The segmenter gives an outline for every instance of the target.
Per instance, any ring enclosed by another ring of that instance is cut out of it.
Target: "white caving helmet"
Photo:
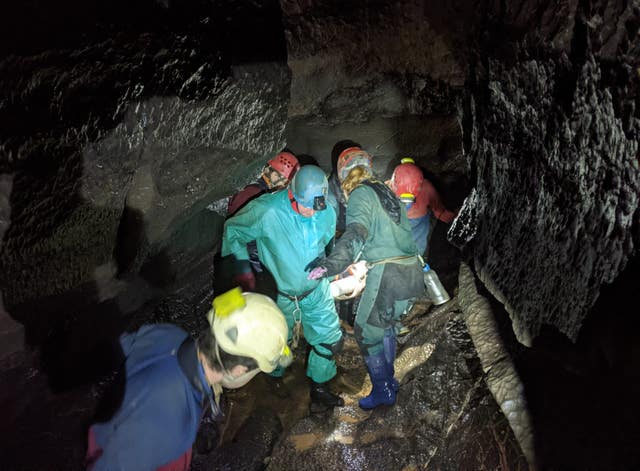
[[[229,354],[253,358],[257,362],[259,370],[269,373],[279,366],[287,367],[293,360],[292,353],[287,344],[288,330],[286,321],[281,311],[273,300],[265,295],[248,292],[243,293],[239,288],[235,288],[214,298],[213,307],[207,315],[208,320],[219,347]]]

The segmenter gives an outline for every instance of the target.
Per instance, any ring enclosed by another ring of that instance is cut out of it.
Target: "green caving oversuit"
[[[325,248],[334,236],[336,224],[336,215],[331,205],[322,211],[316,211],[312,217],[304,217],[293,210],[287,189],[263,195],[249,203],[225,223],[222,247],[222,256],[233,254],[239,260],[248,260],[247,242],[256,240],[259,259],[275,278],[279,292],[294,296],[304,296],[297,300],[301,315],[297,312],[295,301],[279,293],[276,302],[284,314],[289,327],[289,341],[293,335],[294,317],[301,318],[305,338],[312,347],[307,366],[307,374],[315,383],[324,383],[336,375],[336,365],[331,352],[326,346],[334,345],[341,339],[342,333],[327,279],[317,280],[308,280],[305,268],[312,260],[325,255]],[[276,377],[284,372],[275,370]]]
[[[399,330],[398,319],[409,308],[412,301],[424,292],[423,274],[405,208],[391,191],[383,183],[371,180],[363,183],[352,191],[349,196],[346,213],[346,230],[327,259],[324,264],[330,276],[339,273],[352,263],[358,254],[362,251],[358,259],[372,263],[379,262],[396,257],[406,257],[415,256],[415,261],[407,257],[400,262],[375,263],[368,271],[365,290],[362,295],[356,316],[354,330],[356,339],[365,356],[379,354],[383,349],[382,341],[386,329]]]

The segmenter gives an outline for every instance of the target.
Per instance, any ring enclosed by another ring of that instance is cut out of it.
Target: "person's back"
[[[452,221],[455,217],[455,213],[447,209],[444,205],[435,187],[430,181],[425,178],[422,182],[414,204],[408,209],[408,217],[411,219],[421,217],[431,212],[435,218],[443,222],[448,223]]]
[[[418,252],[425,254],[431,229],[431,217],[446,223],[451,222],[456,214],[446,209],[437,191],[431,182],[424,177],[422,169],[416,165],[412,158],[403,158],[400,165],[395,167],[393,174],[388,184],[400,200],[406,205],[407,213]]]
[[[241,190],[232,196],[229,200],[227,210],[227,217],[230,217],[234,215],[250,201],[265,193],[269,189],[262,179],[246,186]]]
[[[371,180],[362,183],[351,192],[347,209],[346,224],[359,223],[366,227],[368,232],[362,253],[360,258],[369,262],[397,256],[410,256],[416,254],[416,249],[407,215],[393,194],[382,182]]]
[[[167,469],[180,469],[180,463],[187,463],[191,456],[186,456],[194,440],[202,413],[204,394],[195,387],[184,374],[177,357],[177,352],[184,341],[188,338],[188,334],[177,326],[162,324],[145,326],[133,333],[124,335],[120,340],[125,357],[126,385],[122,404],[113,417],[106,422],[94,424],[90,430],[90,443],[89,458],[95,460],[92,470],[154,470],[173,463],[176,467]]]
[[[361,144],[349,139],[337,141],[331,150],[331,173],[328,179],[328,201],[334,209],[336,213],[336,230],[334,242],[338,240],[346,230],[346,211],[347,203],[345,195],[341,187],[341,183],[337,171],[337,165],[340,154],[349,149],[356,148],[361,148]],[[348,324],[348,326],[353,327],[355,320],[356,309],[359,297],[343,300],[336,300],[336,305],[340,318]]]
[[[237,288],[214,298],[213,307],[206,316],[210,326],[195,339],[177,326],[163,324],[142,326],[137,332],[121,336],[120,342],[126,362],[122,367],[125,374],[124,396],[119,407],[110,418],[90,426],[87,459],[88,470],[103,471],[188,471],[191,459],[191,448],[195,439],[204,408],[209,404],[215,417],[220,411],[217,399],[223,388],[235,388],[243,386],[261,371],[269,373],[279,366],[288,366],[293,358],[286,342],[288,328],[283,314],[269,297],[254,293],[243,293]]]
[[[354,331],[356,340],[363,353],[373,388],[369,395],[359,400],[359,406],[367,410],[383,405],[393,405],[400,385],[394,378],[395,336],[400,317],[407,312],[412,302],[424,289],[421,267],[404,206],[385,184],[376,180],[371,170],[371,156],[360,148],[343,150],[338,159],[338,173],[343,191],[347,198],[346,231],[337,242],[330,256],[309,266],[309,279],[316,279],[341,273],[358,260],[365,261],[368,268],[366,283],[357,311]]]

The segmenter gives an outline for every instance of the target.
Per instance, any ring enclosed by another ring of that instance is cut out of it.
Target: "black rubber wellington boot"
[[[319,406],[323,406],[327,408],[339,407],[344,406],[344,400],[339,396],[331,392],[328,386],[328,383],[318,383],[311,381],[310,395],[312,404],[312,408]]]

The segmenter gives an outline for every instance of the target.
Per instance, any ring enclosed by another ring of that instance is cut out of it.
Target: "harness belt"
[[[282,291],[278,290],[277,293],[287,298],[292,301],[300,301],[306,297],[313,292],[316,288],[315,287],[298,295],[291,295]]]
[[[374,266],[382,264],[393,263],[403,265],[411,265],[417,261],[421,261],[421,257],[418,255],[408,255],[404,256],[400,256],[390,257],[371,262],[367,262],[367,268],[371,268]]]

